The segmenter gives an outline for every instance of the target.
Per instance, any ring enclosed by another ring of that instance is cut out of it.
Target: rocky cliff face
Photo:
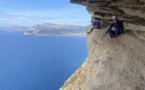
[[[68,79],[60,90],[85,90],[86,84],[86,65],[87,59],[78,69],[72,76]]]
[[[92,16],[92,19],[96,18],[100,19],[103,25],[103,29],[98,30],[94,30],[91,34],[87,35],[87,44],[89,53],[86,70],[86,81],[85,90],[141,90],[145,90],[145,8],[145,1],[143,0],[92,0],[93,2],[88,1],[84,1],[83,3],[86,7],[88,11]],[[129,21],[129,23],[125,25],[126,31],[126,33],[122,35],[112,39],[107,36],[103,37],[103,35],[108,27],[112,21],[111,19],[112,15],[117,15],[120,19],[124,19]],[[69,90],[84,90],[84,88],[80,89],[73,88]],[[82,4],[82,2],[75,0],[76,2],[74,3]],[[91,27],[92,26],[88,26],[87,31],[89,31]]]
[[[137,37],[136,36],[136,35],[130,32],[126,32],[125,34],[113,39],[109,38],[108,36],[104,37],[102,36],[104,32],[104,30],[97,30],[92,33],[92,34],[87,36],[87,42],[89,51],[89,55],[87,64],[86,83],[86,90],[145,90],[145,49],[144,44],[145,46],[145,41],[142,40]]]

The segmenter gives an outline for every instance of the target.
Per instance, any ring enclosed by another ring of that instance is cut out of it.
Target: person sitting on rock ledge
[[[89,33],[88,31],[87,34],[91,34],[91,32],[95,29],[100,29],[101,28],[101,24],[99,20],[97,19],[96,19],[92,21],[92,27]]]
[[[127,21],[125,20],[118,20],[118,17],[117,16],[113,16],[113,18],[112,16],[113,22],[109,28],[106,32],[107,33],[103,35],[106,35],[108,33],[111,38],[115,37],[124,33],[124,28],[123,23]],[[113,26],[115,29],[116,30],[112,30]]]

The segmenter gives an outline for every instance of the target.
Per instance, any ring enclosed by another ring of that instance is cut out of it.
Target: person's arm
[[[114,23],[112,23],[108,30],[111,30],[114,25]]]

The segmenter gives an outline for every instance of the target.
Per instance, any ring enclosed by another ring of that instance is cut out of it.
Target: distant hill
[[[43,24],[37,25],[27,29],[24,33],[25,35],[29,35],[44,36],[85,36],[85,27],[80,26],[70,25],[56,24],[49,23],[45,23]]]
[[[3,30],[12,32],[17,31],[23,32],[27,30],[28,28],[29,27],[17,26],[14,26],[10,27],[6,27],[1,29]]]

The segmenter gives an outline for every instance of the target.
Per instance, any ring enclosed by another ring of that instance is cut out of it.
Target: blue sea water
[[[0,90],[59,90],[59,89],[70,76],[76,71],[79,66],[83,63],[87,56],[86,41],[85,43],[86,38],[84,37],[57,37],[53,36],[49,37],[27,36],[26,36],[21,33],[0,31]]]

